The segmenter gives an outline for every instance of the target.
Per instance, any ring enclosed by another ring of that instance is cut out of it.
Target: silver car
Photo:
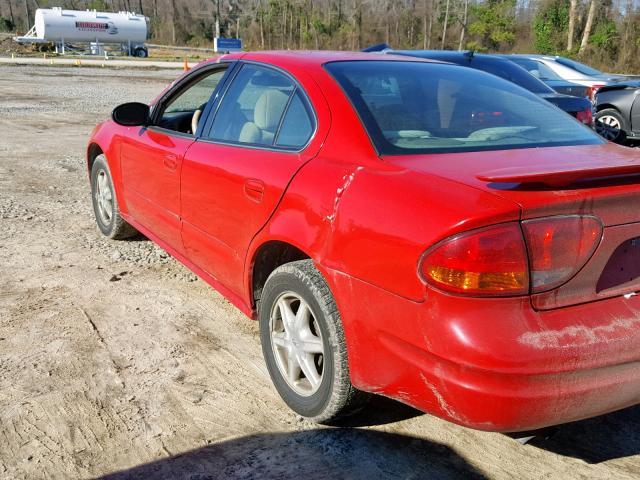
[[[583,85],[589,88],[589,96],[592,100],[596,91],[603,86],[623,80],[629,79],[630,77],[622,75],[604,73],[587,65],[565,57],[557,56],[526,54],[520,54],[518,55],[511,55],[508,57],[521,58],[525,58],[539,64],[539,71],[550,70],[562,79],[578,84]]]

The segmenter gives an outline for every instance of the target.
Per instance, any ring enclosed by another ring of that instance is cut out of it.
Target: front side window
[[[354,106],[377,149],[383,155],[395,155],[452,151],[472,151],[568,145],[599,144],[605,142],[592,131],[546,101],[512,83],[473,69],[452,65],[402,61],[347,61],[327,63],[325,67],[342,87]]]
[[[194,134],[200,119],[201,114],[216,88],[224,76],[226,69],[218,69],[204,74],[196,79],[167,100],[162,106],[162,111],[157,122],[158,126],[167,129],[188,134]]]
[[[290,78],[275,70],[255,65],[244,65],[233,80],[224,96],[216,114],[211,131],[208,136],[212,140],[232,143],[289,148],[302,147],[312,135],[313,125],[309,109],[298,88]]]

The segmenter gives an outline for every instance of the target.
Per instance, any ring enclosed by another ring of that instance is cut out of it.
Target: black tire
[[[598,112],[595,117],[595,128],[597,133],[607,140],[621,144],[625,142],[627,137],[627,133],[629,129],[627,121],[624,117],[618,110],[611,108],[607,109],[604,109]],[[608,124],[612,119],[616,122],[619,127]],[[603,123],[608,120],[609,122]]]
[[[108,164],[104,155],[100,155],[95,158],[91,171],[91,188],[93,208],[97,226],[104,235],[112,239],[124,239],[132,237],[138,234],[138,231],[124,220],[120,214],[119,208]],[[111,206],[110,214],[106,215],[104,208],[99,200],[100,196],[100,191],[98,186],[98,182],[103,182],[101,188],[105,187],[109,189],[111,200],[106,202]]]
[[[355,413],[363,407],[369,395],[353,387],[350,381],[345,339],[341,319],[333,296],[326,282],[311,260],[302,260],[283,265],[273,271],[267,280],[261,296],[259,307],[259,317],[261,341],[265,362],[273,383],[284,402],[297,413],[318,423],[336,424],[339,419]],[[321,380],[314,394],[308,395],[301,395],[291,386],[280,368],[272,342],[272,324],[279,315],[275,313],[277,301],[291,294],[298,296],[309,306],[316,328],[320,330],[323,348],[323,353],[317,362],[322,365]]]
[[[146,49],[142,48],[136,48],[134,51],[134,56],[135,56],[139,58],[146,58],[148,57],[148,53]]]

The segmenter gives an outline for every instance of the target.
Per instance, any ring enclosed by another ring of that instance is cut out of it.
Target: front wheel
[[[345,338],[339,313],[334,299],[326,282],[311,260],[303,260],[286,264],[276,269],[267,279],[260,302],[259,317],[262,348],[268,370],[275,387],[286,404],[297,413],[319,423],[333,423],[340,418],[356,412],[365,402],[368,395],[354,388],[350,381]]]
[[[91,184],[92,202],[97,226],[104,235],[112,239],[123,239],[131,237],[137,234],[137,230],[125,221],[121,215],[116,195],[108,164],[104,155],[99,155],[95,159],[91,169]]]

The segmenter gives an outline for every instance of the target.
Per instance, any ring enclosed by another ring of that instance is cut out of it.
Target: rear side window
[[[213,140],[232,143],[260,146],[277,146],[285,148],[303,147],[311,135],[313,128],[309,108],[303,100],[298,88],[291,79],[284,74],[269,68],[248,64],[243,66],[232,82],[224,96],[216,114],[208,137]]]
[[[311,136],[315,127],[310,110],[307,103],[303,98],[299,92],[296,92],[292,99],[286,114],[284,117],[275,145],[282,147],[299,148],[303,146],[307,143]]]
[[[549,103],[515,84],[474,69],[452,65],[403,61],[349,61],[327,63],[325,67],[342,87],[356,109],[378,152],[384,155],[398,155],[416,153],[492,150],[568,145],[599,144],[605,142],[592,131]]]

